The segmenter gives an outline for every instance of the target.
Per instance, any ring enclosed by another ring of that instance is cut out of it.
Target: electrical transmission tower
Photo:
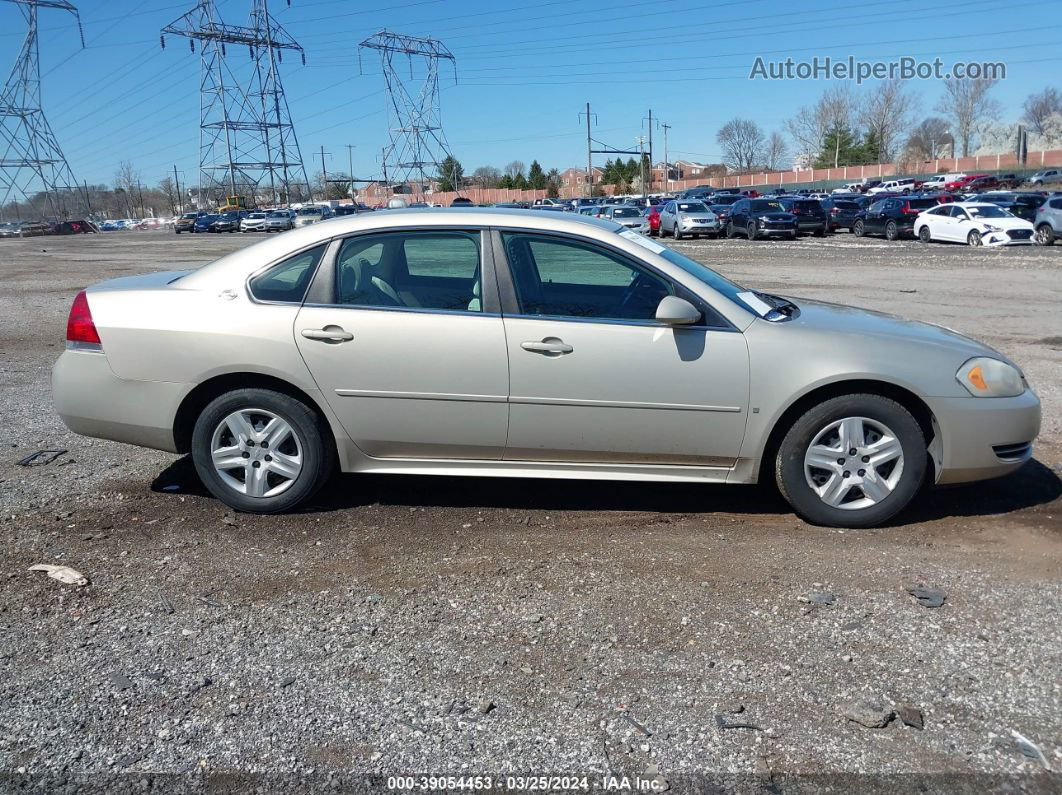
[[[17,5],[28,23],[28,30],[18,57],[0,96],[0,146],[4,147],[0,161],[0,220],[3,208],[13,198],[23,197],[32,204],[35,194],[44,193],[47,208],[34,207],[41,216],[50,215],[58,219],[68,216],[62,197],[76,191],[88,209],[87,198],[77,183],[41,108],[37,15],[40,7],[70,11],[77,20],[83,48],[84,40],[78,11],[72,4],[63,0],[6,0]]]
[[[443,161],[451,156],[441,122],[439,79],[440,61],[450,61],[456,85],[456,60],[452,53],[440,42],[434,39],[400,35],[384,30],[364,40],[358,47],[380,51],[382,69],[390,99],[389,115],[390,119],[389,143],[383,154],[384,179],[394,185],[412,184],[419,195],[426,183],[440,172]],[[409,80],[405,82],[395,61],[403,55],[408,58]],[[424,60],[425,69],[423,77],[419,80],[414,77],[414,58]]]
[[[213,0],[200,0],[192,10],[162,29],[161,41],[164,48],[166,33],[189,38],[192,53],[198,40],[201,46],[199,195],[219,202],[223,196],[259,195],[267,193],[273,203],[283,203],[309,196],[310,190],[302,157],[278,71],[283,50],[296,50],[306,62],[302,47],[269,15],[268,0],[253,0],[249,26],[227,25],[220,19]],[[226,45],[247,45],[251,62],[250,76],[242,81],[227,59]]]

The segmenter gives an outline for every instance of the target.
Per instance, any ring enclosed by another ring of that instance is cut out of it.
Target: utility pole
[[[592,148],[591,127],[591,119],[592,115],[589,102],[587,102],[585,111],[586,121],[587,157],[586,195],[589,199],[593,194]],[[581,118],[584,114],[580,113]]]
[[[661,125],[664,132],[664,160],[665,182],[665,192],[670,194],[670,168],[668,160],[668,132],[671,127],[672,126],[665,123]]]
[[[644,146],[646,140],[644,136],[637,136],[637,142],[639,146],[639,171],[642,190],[642,195],[643,199],[647,197],[645,166],[645,157]]]
[[[347,144],[346,147],[348,150],[348,160],[350,179],[349,193],[353,202],[354,196],[354,177],[352,153],[356,145]]]
[[[176,164],[174,164],[173,167],[175,186],[177,198],[179,205],[183,208],[184,204],[182,197],[181,189]],[[176,214],[176,207],[175,212]]]
[[[649,165],[649,186],[651,190],[652,184],[653,147],[652,139],[653,125],[653,114],[651,109],[649,109],[647,118],[648,124],[648,143]]]
[[[323,193],[322,200],[327,200],[327,174],[325,162],[325,156],[331,154],[324,151],[323,145],[320,146],[320,154],[322,170],[322,187]]]

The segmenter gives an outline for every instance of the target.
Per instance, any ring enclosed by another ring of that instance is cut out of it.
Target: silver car
[[[925,482],[952,483],[1002,476],[1029,461],[1040,424],[1040,404],[1017,365],[989,347],[951,331],[874,312],[753,291],[682,255],[611,221],[535,211],[469,208],[352,215],[263,240],[197,270],[123,277],[90,287],[76,296],[68,319],[66,348],[52,370],[54,405],[68,428],[77,433],[190,455],[203,482],[220,500],[241,511],[284,512],[309,499],[337,467],[345,472],[597,479],[743,484],[774,478],[797,513],[811,522],[852,528],[880,524],[905,507]]]
[[[660,209],[660,235],[671,234],[677,241],[687,235],[698,237],[703,234],[717,237],[720,232],[719,218],[702,202],[689,200],[670,200]]]
[[[293,228],[294,211],[286,209],[267,211],[264,227],[266,232],[282,232]]]
[[[265,231],[266,212],[251,212],[241,220],[239,228],[240,232],[252,232]]]
[[[628,229],[637,229],[643,226],[645,219],[643,216],[643,209],[634,205],[610,205],[600,208],[597,217],[613,221]]]
[[[306,205],[297,209],[293,222],[293,227],[298,228],[310,225],[332,217],[333,213],[329,207],[321,205]]]

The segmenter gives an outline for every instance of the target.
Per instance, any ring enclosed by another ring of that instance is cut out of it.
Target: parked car
[[[231,210],[220,214],[211,225],[209,231],[217,233],[233,233],[238,231],[242,221],[249,213],[245,210]]]
[[[1040,404],[1017,365],[989,347],[947,329],[851,308],[748,291],[700,263],[610,222],[557,213],[429,210],[352,216],[264,241],[185,274],[158,272],[100,283],[76,294],[67,323],[67,345],[51,372],[55,410],[73,432],[189,455],[199,477],[211,494],[240,512],[278,513],[305,503],[339,469],[349,472],[742,483],[773,477],[796,512],[812,523],[853,528],[883,523],[905,508],[927,482],[950,484],[1012,473],[1030,459],[1040,424]],[[233,291],[237,297],[218,312],[219,291]]]
[[[797,235],[797,217],[788,211],[776,200],[743,198],[732,205],[725,232],[728,239],[741,235],[747,237],[750,241],[773,236],[780,236],[795,239]]]
[[[16,235],[21,238],[47,235],[51,233],[51,228],[50,224],[38,221],[22,221],[17,224]]]
[[[660,235],[670,234],[678,241],[686,235],[699,238],[702,234],[717,238],[720,233],[719,217],[703,202],[677,199],[666,202],[660,212]]]
[[[198,217],[193,223],[192,232],[199,233],[211,232],[213,223],[219,218],[219,215],[214,213],[207,213]]]
[[[280,209],[267,212],[264,224],[264,229],[266,233],[273,232],[282,232],[293,228],[293,211],[285,209]]]
[[[645,209],[647,230],[647,234],[652,237],[657,237],[661,236],[660,227],[661,229],[661,218],[660,211],[664,205],[651,205]]]
[[[830,199],[829,216],[830,230],[835,231],[842,228],[851,231],[856,219],[865,206],[862,202],[852,199]]]
[[[925,198],[895,197],[877,201],[859,213],[853,223],[852,231],[856,236],[873,235],[882,235],[889,241],[916,234],[914,228],[915,221],[921,212],[937,205],[935,199]]]
[[[933,208],[919,215],[914,224],[914,232],[923,243],[938,241],[962,242],[974,247],[981,246],[1029,245],[1033,243],[1034,228],[1032,223],[1016,217],[994,204],[973,202],[955,202]]]
[[[798,232],[805,232],[820,236],[825,235],[829,229],[829,222],[827,213],[819,200],[810,198],[780,197],[776,200],[788,212],[796,216]]]
[[[1008,173],[1006,174],[1000,174],[995,176],[998,188],[1008,190],[1014,190],[1021,186],[1023,180],[1014,173]]]
[[[627,228],[637,228],[642,226],[644,222],[642,214],[642,208],[632,205],[607,205],[600,208],[600,212],[597,217],[611,220]],[[545,209],[541,206],[536,209]]]
[[[14,237],[18,237],[18,222],[5,222],[0,224],[0,238]]]
[[[947,174],[938,174],[924,181],[922,187],[923,192],[936,191],[942,191],[948,183],[963,179],[966,175],[962,173],[951,173]]]
[[[293,227],[296,228],[307,226],[332,217],[332,212],[329,207],[321,205],[305,205],[297,210],[293,223]],[[424,203],[418,203],[424,207],[428,206]]]
[[[183,232],[194,232],[194,226],[195,222],[203,213],[200,211],[195,211],[191,212],[186,212],[176,219],[174,226],[174,230],[177,235]]]
[[[882,193],[909,194],[915,191],[921,185],[912,178],[899,178],[890,180],[884,182],[867,190],[868,195],[874,196]]]
[[[1017,193],[1000,191],[978,194],[970,197],[969,201],[980,202],[989,202],[1001,207],[1017,217],[1033,222],[1036,217],[1037,209],[1045,203],[1048,197],[1035,193]]]
[[[1062,181],[1062,169],[1052,168],[1054,169],[1046,169],[1036,172],[1025,180],[1026,184],[1038,187],[1048,183],[1058,182]]]
[[[239,224],[239,230],[241,233],[252,232],[260,232],[265,231],[265,225],[267,214],[263,211],[252,211],[242,218]]]
[[[971,175],[965,175],[949,182],[945,184],[943,189],[948,192],[959,193],[965,192],[972,190],[987,190],[989,187],[981,187],[974,189],[970,187],[976,180],[981,180],[990,176],[986,174],[975,174]]]
[[[707,205],[709,210],[716,215],[719,223],[720,235],[724,235],[727,228],[729,217],[733,204],[728,203],[724,204],[714,203]]]
[[[1036,243],[1040,245],[1053,245],[1056,239],[1062,236],[1062,194],[1048,198],[1046,202],[1038,208],[1034,221]]]
[[[873,189],[881,185],[883,180],[879,178],[873,178],[869,179],[864,179],[859,185],[859,189],[862,193],[867,194]]]

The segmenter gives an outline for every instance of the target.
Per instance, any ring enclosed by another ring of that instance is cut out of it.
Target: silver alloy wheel
[[[223,482],[237,492],[253,497],[274,497],[286,491],[298,478],[303,466],[302,444],[291,425],[275,413],[264,409],[248,408],[231,413],[220,422],[213,433],[211,441],[211,456],[214,468]]]
[[[832,422],[814,435],[805,455],[804,467],[807,483],[823,502],[832,507],[845,510],[858,510],[876,505],[891,494],[900,481],[905,466],[902,446],[897,436],[881,422],[864,417],[849,417]]]

